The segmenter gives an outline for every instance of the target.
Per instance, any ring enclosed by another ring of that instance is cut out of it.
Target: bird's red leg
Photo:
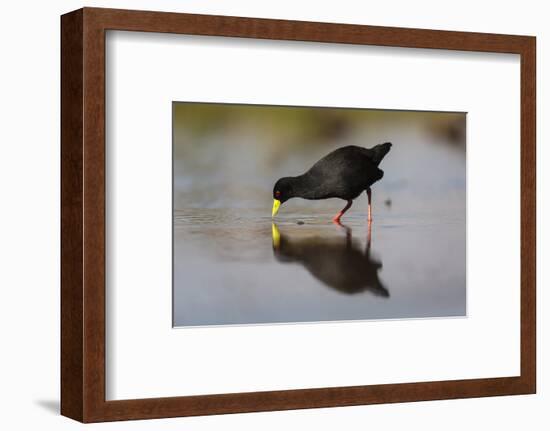
[[[346,205],[339,213],[334,216],[333,221],[334,222],[338,224],[340,224],[340,219],[345,212],[351,207],[353,202],[352,200],[348,200]]]
[[[365,191],[367,192],[368,200],[368,215],[367,219],[369,223],[372,222],[372,213],[371,206],[372,192],[370,188],[370,187]]]

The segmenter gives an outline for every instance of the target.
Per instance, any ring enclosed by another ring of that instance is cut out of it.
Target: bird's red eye
[[[275,193],[275,197],[278,198],[279,198],[281,194],[280,191],[276,191]]]

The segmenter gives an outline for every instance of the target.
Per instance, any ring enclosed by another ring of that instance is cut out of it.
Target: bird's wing
[[[318,199],[332,197],[340,197],[348,199],[353,199],[373,183],[382,177],[383,173],[371,160],[365,151],[366,149],[359,147],[351,146],[341,148],[329,154],[319,161],[308,171],[307,175],[312,184],[320,184],[321,186],[315,187],[314,196],[313,198]]]

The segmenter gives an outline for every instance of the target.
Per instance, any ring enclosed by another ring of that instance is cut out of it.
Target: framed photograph
[[[535,37],[155,12],[84,8],[61,17],[61,170],[61,413],[73,419],[93,422],[536,393],[536,286]]]

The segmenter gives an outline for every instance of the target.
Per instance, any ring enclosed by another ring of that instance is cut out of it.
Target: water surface
[[[464,220],[459,217],[436,218],[422,217],[409,218],[403,215],[379,215],[372,225],[370,238],[364,215],[356,214],[346,217],[344,226],[338,226],[329,221],[331,214],[294,214],[286,216],[273,225],[266,209],[245,212],[219,209],[179,211],[175,212],[175,255],[178,259],[175,268],[174,322],[176,326],[327,321],[452,316],[465,316],[465,277]]]

